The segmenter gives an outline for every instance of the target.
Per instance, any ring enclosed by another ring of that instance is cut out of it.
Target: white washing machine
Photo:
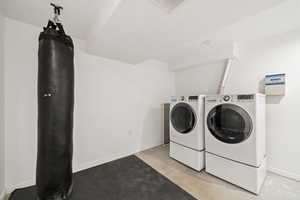
[[[205,117],[206,121],[205,126],[206,162],[206,171],[214,175],[254,193],[258,194],[266,176],[266,133],[265,96],[262,94],[252,94],[248,95],[223,95],[207,96],[205,102]]]
[[[180,162],[198,171],[202,170],[204,167],[204,113],[205,95],[200,95],[198,96],[184,96],[171,102],[170,111],[170,156]]]

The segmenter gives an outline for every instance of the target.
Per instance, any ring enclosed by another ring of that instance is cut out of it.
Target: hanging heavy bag
[[[38,144],[37,167],[36,175],[37,195],[37,200],[66,200],[71,193],[73,184],[72,167],[73,141],[72,142],[74,99],[74,51],[72,39],[66,35],[61,24],[57,24],[49,21],[48,25],[40,35],[39,40],[38,65]]]

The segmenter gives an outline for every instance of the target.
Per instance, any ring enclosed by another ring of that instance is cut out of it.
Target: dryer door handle
[[[208,127],[210,131],[210,132],[215,131],[215,127],[216,129],[215,124],[215,119],[212,115],[209,119],[208,124],[209,127]]]
[[[210,119],[210,126],[214,126],[210,128],[215,128],[215,113],[211,116],[210,117],[209,121]]]

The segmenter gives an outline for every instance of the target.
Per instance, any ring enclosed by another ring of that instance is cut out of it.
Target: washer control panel
[[[197,96],[189,96],[188,99],[191,100],[198,100],[200,98]]]

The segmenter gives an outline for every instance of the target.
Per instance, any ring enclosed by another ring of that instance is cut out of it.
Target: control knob
[[[230,96],[229,95],[225,95],[223,98],[224,101],[228,102],[230,100]]]

